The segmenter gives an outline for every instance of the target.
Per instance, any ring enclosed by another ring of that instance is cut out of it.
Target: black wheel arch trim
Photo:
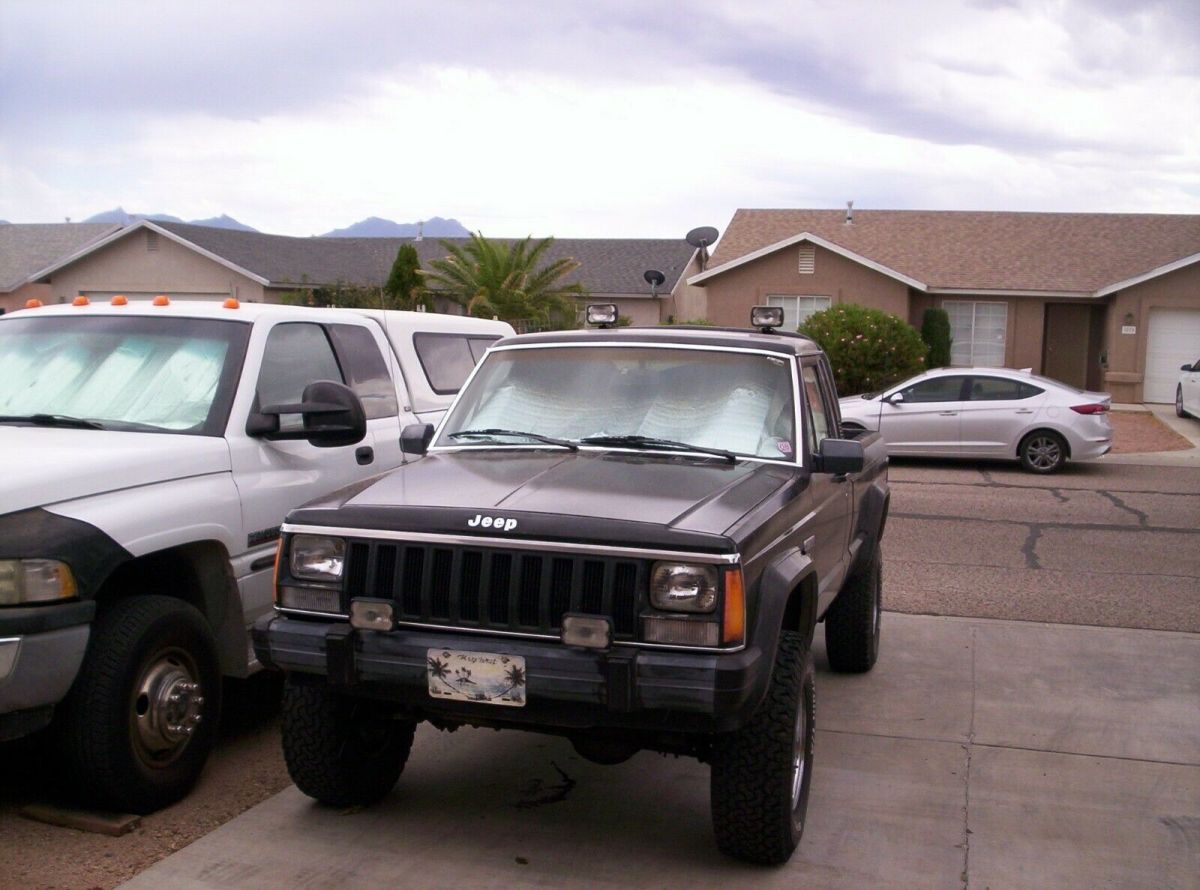
[[[750,642],[762,650],[765,663],[772,663],[778,646],[780,632],[784,627],[793,595],[811,577],[815,580],[815,566],[811,558],[799,548],[793,548],[777,557],[763,572],[758,585],[757,610]],[[803,633],[807,642],[811,642],[817,620],[817,585],[813,583],[810,592],[801,594],[797,625],[793,629]]]
[[[94,619],[97,604],[91,600],[77,601],[18,607],[6,607],[0,610],[0,637],[43,633],[89,623]]]
[[[62,561],[71,567],[81,599],[92,599],[113,570],[121,564],[133,558],[131,553],[98,528],[86,522],[56,514],[43,508],[32,508],[0,515],[0,559],[50,559]]]

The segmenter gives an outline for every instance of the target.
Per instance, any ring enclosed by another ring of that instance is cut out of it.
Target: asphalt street
[[[1060,623],[1200,632],[1200,468],[1105,463],[1068,464],[1062,472],[1048,477],[1030,476],[1011,463],[977,464],[894,460],[890,472],[894,500],[884,541],[886,608],[903,612],[997,618]]]

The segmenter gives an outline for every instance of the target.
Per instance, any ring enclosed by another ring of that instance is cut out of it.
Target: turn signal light
[[[170,304],[169,298],[165,295],[160,294],[155,297],[151,303],[155,306],[166,306]]]
[[[723,621],[722,642],[727,645],[737,645],[745,641],[745,600],[743,578],[740,568],[729,568],[725,573]]]
[[[1071,406],[1071,410],[1082,415],[1092,415],[1108,413],[1110,409],[1109,405],[1104,403],[1091,403],[1077,406]]]

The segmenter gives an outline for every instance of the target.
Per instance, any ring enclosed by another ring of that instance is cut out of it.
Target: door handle
[[[954,411],[943,411],[939,412],[939,416],[956,416],[958,412]]]
[[[1032,414],[1035,412],[1031,409],[1018,409],[1014,412],[1017,414]]]
[[[364,466],[373,463],[374,457],[373,447],[369,446],[361,446],[355,450],[355,457],[358,464]]]

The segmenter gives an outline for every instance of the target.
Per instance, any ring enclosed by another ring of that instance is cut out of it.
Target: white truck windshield
[[[10,419],[39,416],[78,418],[94,422],[102,428],[219,434],[211,428],[223,424],[248,335],[248,324],[195,319],[83,316],[76,318],[11,319],[0,324],[0,416]]]
[[[793,363],[783,357],[682,347],[565,345],[546,348],[525,348],[491,352],[441,429],[437,446],[495,447],[499,438],[454,436],[465,431],[505,429],[572,442],[597,438],[632,437],[669,440],[756,457],[792,461],[795,454],[795,424]],[[502,438],[505,445],[530,445],[515,435]]]

